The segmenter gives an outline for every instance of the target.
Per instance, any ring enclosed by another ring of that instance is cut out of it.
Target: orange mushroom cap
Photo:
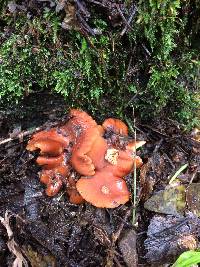
[[[49,169],[53,169],[57,167],[58,167],[63,164],[64,161],[65,163],[65,156],[63,152],[60,156],[55,157],[39,156],[36,161],[38,165],[42,165],[44,167],[42,168]]]
[[[45,184],[49,184],[47,183],[52,180],[55,176],[60,176],[64,178],[68,176],[69,174],[69,168],[70,167],[66,166],[63,165],[59,166],[53,169],[43,169],[40,174],[40,181]]]
[[[106,131],[110,130],[114,132],[115,133],[127,136],[128,134],[128,129],[127,125],[123,122],[121,120],[112,118],[109,118],[105,120],[102,125],[103,127]]]
[[[125,151],[119,150],[118,156],[116,164],[111,164],[109,165],[105,168],[107,172],[112,171],[113,175],[117,176],[118,177],[122,177],[127,175],[132,170],[134,163],[133,159],[130,154],[129,152]]]
[[[88,154],[90,152],[93,145],[96,141],[99,136],[99,132],[97,128],[98,127],[94,127],[86,130],[78,139],[72,150],[71,163],[74,169],[79,173],[85,176],[90,176],[95,174],[95,168],[94,164]]]
[[[62,186],[62,182],[60,178],[59,177],[55,177],[54,179],[47,184],[47,187],[45,191],[48,197],[49,196],[51,197],[54,196],[58,193]]]
[[[47,185],[53,178],[54,176],[54,171],[50,170],[42,170],[40,174],[40,182]]]
[[[80,138],[79,137],[83,135],[87,129],[92,128],[97,126],[97,124],[93,118],[83,111],[78,109],[71,109],[69,115],[69,120],[62,128],[61,126],[61,131],[66,132],[68,133],[73,141],[75,141]]]
[[[75,121],[75,124],[79,123],[81,127],[82,126],[87,128],[89,127],[96,126],[97,124],[95,120],[87,113],[86,112],[79,109],[71,109],[69,115],[69,116],[73,117],[71,119],[71,121]]]
[[[104,126],[98,125],[97,126],[98,130],[100,135],[103,136],[105,132],[104,128],[102,127]]]
[[[83,175],[94,175],[95,171],[95,167],[91,159],[87,154],[90,151],[93,144],[97,138],[103,134],[102,127],[97,125],[97,124],[86,112],[76,109],[71,109],[69,116],[70,118],[66,125],[62,127],[71,135],[71,139],[75,142],[73,144],[71,160],[71,164],[76,171]]]
[[[93,164],[95,168],[95,171],[101,169],[107,164],[105,160],[105,155],[107,151],[108,147],[108,145],[106,141],[103,137],[99,136],[98,136],[95,141],[91,147],[89,153],[88,151],[87,156],[91,159]]]
[[[77,181],[76,186],[77,189],[81,196],[88,202],[97,207],[102,208],[114,208],[120,205],[121,204],[125,204],[129,199],[129,192],[125,181],[122,179],[118,177],[113,176],[113,174],[103,170],[104,171],[97,171],[93,177],[87,178],[82,177]]]
[[[121,177],[128,175],[130,173],[134,166],[134,161],[136,164],[136,168],[140,167],[142,164],[142,160],[140,157],[133,155],[131,151],[127,150],[119,150],[111,148],[110,147],[107,151],[105,158],[107,161],[108,162],[104,169],[105,170],[108,172],[112,172],[114,176]]]
[[[62,134],[60,132],[57,128],[51,128],[53,129],[41,131],[33,135],[26,148],[31,151],[35,150],[39,147],[35,147],[35,149],[34,150],[34,145],[37,141],[42,140],[52,140],[61,143],[65,149],[68,146],[70,141],[69,135],[67,132],[65,136]]]
[[[39,139],[29,143],[27,147],[27,148],[29,151],[33,151],[37,149],[40,149],[40,154],[43,155],[57,156],[61,154],[62,153],[64,148],[62,144],[60,142],[47,138],[43,138]]]

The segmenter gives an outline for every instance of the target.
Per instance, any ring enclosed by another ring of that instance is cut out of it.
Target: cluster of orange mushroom
[[[71,203],[79,204],[86,201],[97,207],[104,208],[115,208],[121,204],[125,204],[130,198],[130,193],[124,178],[128,174],[130,173],[134,166],[139,167],[143,164],[141,158],[135,155],[136,149],[144,144],[146,141],[132,141],[128,136],[128,128],[121,120],[110,118],[105,120],[102,125],[98,125],[86,112],[76,109],[72,109],[69,115],[69,119],[65,125],[36,133],[28,143],[27,148],[30,151],[39,150],[40,154],[37,158],[36,162],[43,167],[40,173],[40,181],[46,185],[46,195],[53,196],[57,194],[64,185]],[[79,174],[80,178],[78,180],[72,175],[74,170]]]

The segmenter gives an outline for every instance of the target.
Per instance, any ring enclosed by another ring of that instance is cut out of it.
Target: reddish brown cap
[[[108,145],[106,141],[103,137],[99,136],[98,136],[95,141],[91,147],[90,151],[87,154],[88,157],[91,158],[93,164],[95,168],[95,171],[98,170],[102,169],[106,164],[105,157],[108,147]]]
[[[54,196],[58,193],[62,186],[62,182],[60,178],[56,176],[54,179],[47,184],[47,187],[45,191],[48,197],[49,196]]]
[[[88,155],[88,154],[95,143],[97,138],[100,137],[99,131],[98,131],[97,127],[93,127],[84,132],[78,139],[72,150],[71,163],[74,169],[79,173],[85,176],[95,175],[95,167],[92,160]]]
[[[57,168],[48,170],[49,169],[43,169],[40,175],[40,182],[41,182],[47,185],[46,192],[46,193],[48,196],[52,196],[56,195],[59,191],[63,183],[63,178],[66,178],[69,174],[69,170],[68,166],[64,166],[64,165],[62,166],[58,166]]]
[[[112,118],[109,118],[105,120],[102,125],[103,127],[106,131],[111,130],[116,133],[119,134],[124,135],[128,135],[128,129],[127,125],[123,122],[121,120]]]
[[[40,174],[40,182],[47,185],[53,178],[54,176],[54,172],[51,170],[42,170]]]
[[[72,176],[69,176],[67,180],[67,189],[66,191],[69,197],[69,201],[74,204],[80,204],[84,202],[85,201],[81,195],[79,193],[76,188],[76,182]]]
[[[57,156],[61,154],[62,153],[64,148],[62,144],[60,142],[47,138],[43,138],[36,140],[34,142],[34,140],[27,145],[27,149],[30,151],[34,151],[35,150],[40,149],[40,154],[43,155]]]
[[[58,193],[62,186],[62,181],[60,176],[58,175],[60,174],[55,173],[55,170],[42,170],[41,174],[40,175],[40,182],[41,182],[47,186],[45,191],[48,196],[54,196]]]
[[[112,160],[110,159],[112,155],[106,154],[106,158],[109,163],[105,168],[106,171],[108,172],[112,172],[114,176],[121,177],[125,176],[126,175],[132,170],[134,162],[130,152],[126,150],[124,151],[122,150],[110,149],[106,152],[112,151],[110,152],[111,154],[113,150],[114,151],[116,155],[114,159]]]
[[[39,156],[36,161],[39,164],[37,165],[41,165],[46,169],[53,169],[59,166],[64,162],[65,158],[64,153],[63,153],[59,156],[55,157]]]
[[[107,151],[105,158],[109,164],[107,164],[104,168],[105,171],[113,173],[114,176],[121,177],[121,178],[129,174],[133,168],[134,166],[134,161],[136,165],[136,168],[139,168],[142,164],[142,159],[139,157],[133,154],[132,151],[125,149],[127,150],[120,150],[109,148]]]
[[[87,178],[82,177],[76,184],[76,187],[78,191],[85,200],[95,206],[101,208],[114,208],[120,205],[121,204],[125,204],[129,199],[129,192],[126,183],[123,179],[113,176],[113,174],[105,171],[97,171],[93,177]]]
[[[70,140],[67,132],[65,136],[63,134],[59,133],[58,129],[54,128],[51,128],[53,129],[41,131],[33,135],[31,139],[28,143],[27,148],[27,150],[29,150],[33,151],[34,143],[39,140],[41,139],[43,140],[48,139],[56,141],[60,143],[66,148],[69,144]]]

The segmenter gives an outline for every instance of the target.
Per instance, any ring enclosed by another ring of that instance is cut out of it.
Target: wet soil
[[[80,205],[75,205],[70,203],[63,190],[56,197],[50,198],[45,195],[43,185],[39,182],[38,173],[40,169],[35,163],[35,155],[25,150],[26,143],[36,129],[42,129],[61,124],[66,120],[69,105],[57,96],[43,93],[28,97],[20,104],[9,110],[0,109],[0,211],[1,223],[8,213],[7,227],[0,223],[0,266],[11,266],[18,256],[22,255],[29,266],[36,266],[40,267],[55,266],[81,267],[104,266],[108,267],[113,266],[159,266],[164,263],[173,261],[185,247],[180,250],[180,246],[176,246],[177,240],[185,229],[180,230],[177,225],[187,224],[189,230],[192,223],[194,231],[188,233],[194,237],[198,246],[198,232],[196,228],[199,224],[198,218],[184,214],[180,216],[161,215],[154,212],[145,210],[143,204],[155,192],[165,188],[174,172],[185,163],[189,164],[188,170],[182,177],[182,183],[199,182],[199,143],[188,134],[184,134],[177,123],[173,121],[157,120],[150,124],[143,124],[136,120],[137,133],[138,139],[147,141],[145,147],[137,153],[145,161],[141,171],[138,175],[137,187],[138,203],[136,211],[137,223],[133,224],[132,214],[133,208],[132,201],[115,209],[98,209],[87,203]],[[159,247],[159,242],[163,243],[163,230],[167,236],[177,234],[177,238],[167,242],[173,244],[171,254],[164,258],[166,246],[162,247],[159,255],[156,259],[154,247]],[[154,229],[158,226],[158,222],[163,222],[159,229],[161,235],[155,234]],[[127,179],[130,189],[133,182],[132,173]],[[14,249],[8,245],[14,240],[15,242]],[[12,233],[9,237],[8,226],[12,229]]]

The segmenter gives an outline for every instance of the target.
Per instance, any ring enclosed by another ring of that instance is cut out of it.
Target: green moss
[[[141,39],[150,47],[151,57],[148,63],[148,80],[145,86],[140,93],[141,97],[137,104],[141,111],[143,116],[147,118],[159,114],[166,113],[168,117],[174,118],[190,128],[197,124],[196,112],[198,107],[198,100],[196,95],[199,87],[198,79],[198,75],[200,68],[199,51],[191,48],[193,29],[187,30],[191,25],[188,14],[180,15],[186,10],[199,10],[199,5],[190,5],[177,0],[160,1],[156,0],[151,0],[147,1],[139,0],[139,14],[137,20],[138,26],[143,33]],[[193,19],[193,23],[196,24],[195,19]]]
[[[178,15],[181,5],[180,0],[165,0],[167,1],[151,0],[146,1],[144,0],[139,0],[139,14],[137,22],[144,26],[144,32],[145,36],[149,42],[153,53],[159,60],[166,60],[170,54],[177,45],[175,38],[179,32],[179,28],[182,27],[182,22]]]
[[[121,28],[112,28],[107,20],[99,13],[95,17],[95,10],[90,22],[101,34],[94,37],[86,37],[74,30],[62,30],[61,25],[63,14],[56,14],[53,9],[45,9],[38,15],[29,20],[25,13],[21,12],[14,23],[14,17],[1,16],[10,33],[7,37],[3,26],[0,30],[0,62],[0,97],[1,101],[18,101],[24,96],[33,92],[47,89],[60,94],[73,106],[85,108],[96,114],[101,115],[108,113],[122,117],[128,114],[130,107],[134,107],[137,113],[144,119],[164,114],[171,118],[175,118],[180,122],[191,127],[197,123],[196,112],[198,101],[196,95],[199,86],[198,81],[200,61],[197,46],[191,47],[193,36],[197,36],[198,26],[190,27],[190,25],[198,25],[198,16],[190,18],[188,13],[184,14],[184,8],[198,10],[200,7],[177,0],[160,1],[156,0],[138,0],[138,12],[133,23],[134,29],[124,36],[120,36]]]

